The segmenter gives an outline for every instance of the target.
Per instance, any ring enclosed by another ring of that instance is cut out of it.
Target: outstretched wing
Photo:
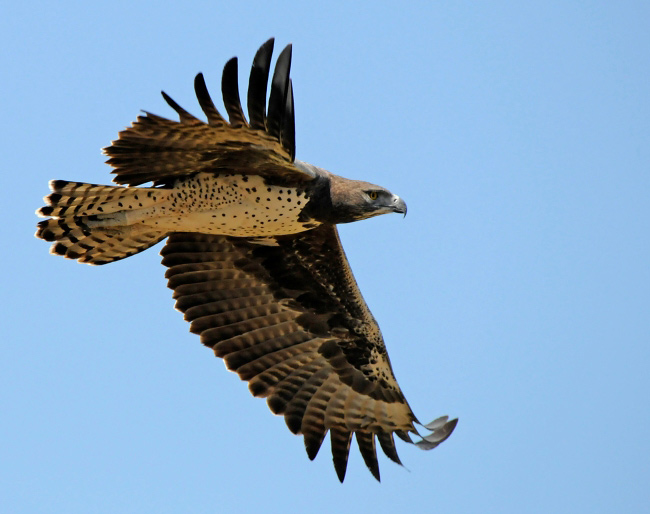
[[[271,83],[268,112],[266,108],[267,86],[274,40],[270,38],[257,52],[251,70],[248,94],[248,109],[250,121],[246,121],[239,97],[237,57],[233,58],[225,65],[222,78],[223,101],[229,118],[229,122],[222,117],[213,103],[201,72],[196,76],[194,86],[199,103],[207,118],[206,124],[182,108],[163,91],[162,96],[178,114],[181,121],[174,121],[149,113],[139,116],[133,124],[119,134],[119,138],[103,151],[110,157],[107,161],[114,169],[114,182],[134,186],[149,182],[162,185],[173,178],[199,172],[218,172],[259,174],[288,184],[313,179],[313,174],[294,165],[295,149],[295,130],[292,83],[289,77],[291,60],[291,45],[286,46],[278,58]]]
[[[283,415],[290,431],[303,435],[308,457],[314,460],[328,430],[330,434],[334,466],[341,482],[345,475],[351,439],[354,434],[365,462],[374,476],[379,479],[376,440],[390,459],[400,464],[392,434],[410,442],[409,432],[417,433],[413,423],[417,421],[395,379],[378,326],[362,297],[341,246],[336,228],[328,224],[300,234],[261,239],[247,239],[191,233],[172,233],[162,252],[169,287],[173,289],[177,307],[191,323],[191,331],[200,335],[202,343],[213,348],[216,355],[223,358],[227,367],[249,382],[249,389],[254,396],[265,397],[272,412]],[[450,435],[457,422],[443,417],[428,425],[434,432],[416,444],[425,449],[434,447]]]

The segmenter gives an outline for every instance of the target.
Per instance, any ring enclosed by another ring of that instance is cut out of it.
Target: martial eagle
[[[308,458],[314,459],[329,430],[336,474],[343,482],[353,433],[366,465],[379,481],[376,440],[389,458],[400,464],[392,434],[413,443],[409,433],[417,434],[415,417],[395,379],[379,327],[361,295],[341,245],[336,225],[391,212],[406,213],[405,201],[384,188],[367,182],[350,180],[295,159],[294,104],[290,74],[291,44],[280,53],[273,73],[267,109],[267,87],[274,41],[270,39],[257,51],[251,70],[247,101],[249,118],[245,118],[239,98],[237,59],[233,57],[224,67],[221,86],[228,122],[221,116],[210,97],[202,73],[195,76],[195,92],[208,123],[192,116],[163,92],[164,99],[180,115],[177,122],[146,112],[105,149],[117,187],[56,180],[50,182],[51,193],[37,213],[49,219],[39,222],[36,236],[53,243],[51,253],[91,264],[105,264],[133,255],[167,238],[162,254],[169,286],[193,333],[247,383],[253,396],[265,398],[273,414],[283,415],[290,432],[303,435]],[[429,450],[448,438],[458,421],[444,416],[424,426],[432,431],[413,444]]]

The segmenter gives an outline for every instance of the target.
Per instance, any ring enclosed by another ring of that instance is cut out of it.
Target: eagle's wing
[[[228,123],[217,110],[209,94],[202,73],[195,77],[195,90],[199,103],[208,120],[207,124],[190,114],[163,92],[164,99],[179,114],[180,122],[174,121],[149,113],[139,116],[131,126],[119,133],[119,138],[103,151],[110,157],[107,161],[114,169],[114,182],[133,186],[152,181],[156,184],[163,184],[176,177],[204,171],[211,172],[246,173],[264,175],[285,183],[293,183],[314,179],[314,174],[294,166],[295,146],[295,132],[292,84],[289,77],[291,60],[291,45],[286,46],[278,58],[271,83],[268,112],[266,108],[267,86],[274,40],[270,39],[257,52],[251,70],[248,95],[249,123],[245,119],[239,97],[238,83],[237,58],[233,58],[225,65],[222,78],[223,101],[229,117]]]
[[[268,405],[275,414],[283,414],[290,431],[303,435],[309,459],[315,459],[326,433],[330,432],[334,465],[341,482],[345,474],[351,438],[354,433],[365,462],[375,477],[379,479],[375,435],[387,457],[399,463],[393,433],[410,442],[409,432],[417,433],[414,424],[416,420],[394,377],[379,328],[362,297],[340,243],[337,229],[330,224],[300,234],[260,239],[237,238],[191,233],[173,233],[161,253],[177,307],[191,323],[191,331],[200,335],[202,343],[213,348],[216,355],[223,358],[227,367],[249,382],[249,389],[254,396],[267,398]],[[451,434],[457,422],[443,417],[426,426],[434,431],[416,444],[425,449],[433,448]]]

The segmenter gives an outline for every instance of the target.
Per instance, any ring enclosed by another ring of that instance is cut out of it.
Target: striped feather
[[[355,435],[365,463],[375,477],[379,478],[375,438],[390,459],[399,462],[393,439],[394,433],[401,437],[415,431],[415,417],[405,400],[393,375],[378,328],[359,292],[341,248],[335,227],[324,225],[302,234],[276,237],[271,245],[260,245],[246,239],[185,233],[172,234],[162,252],[164,265],[168,266],[167,276],[179,309],[191,323],[191,331],[200,335],[201,341],[225,361],[227,367],[249,383],[249,389],[254,396],[265,397],[272,412],[283,416],[290,432],[303,435],[308,457],[314,459],[329,430],[335,468],[340,480],[345,476],[351,438]],[[370,367],[367,355],[377,354]]]
[[[166,237],[167,233],[140,225],[122,226],[119,221],[125,212],[152,207],[168,199],[168,191],[160,189],[107,186],[60,180],[50,181],[51,193],[43,199],[47,205],[37,210],[38,216],[52,216],[38,223],[36,237],[52,242],[51,253],[81,262],[96,265],[110,263],[138,253],[150,247]]]
[[[229,60],[224,67],[221,83],[223,102],[230,121],[225,121],[215,106],[209,93],[202,73],[195,77],[194,88],[200,106],[208,120],[207,124],[188,112],[163,91],[163,98],[179,116],[178,122],[147,112],[136,119],[130,127],[120,132],[117,140],[104,150],[110,165],[114,167],[114,182],[134,186],[153,181],[155,185],[165,185],[177,178],[201,172],[257,174],[292,185],[315,179],[316,175],[302,167],[295,166],[295,125],[292,87],[289,75],[291,56],[290,44],[280,55],[272,80],[268,117],[266,113],[266,95],[274,40],[270,39],[258,50],[252,66],[247,97],[250,123],[246,121],[239,94],[237,57]]]
[[[366,465],[377,481],[380,481],[380,474],[376,451],[375,437],[373,433],[363,432],[357,431],[355,434],[359,449]]]

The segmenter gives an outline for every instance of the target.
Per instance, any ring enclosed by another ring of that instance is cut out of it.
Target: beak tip
[[[405,202],[399,197],[395,197],[394,204],[394,212],[401,213],[402,213],[404,217],[406,216],[407,212],[407,207]]]

